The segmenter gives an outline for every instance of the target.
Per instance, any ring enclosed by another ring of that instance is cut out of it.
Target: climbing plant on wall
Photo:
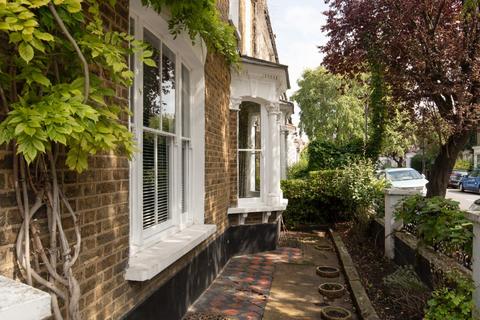
[[[129,113],[127,106],[118,102],[114,88],[130,86],[134,75],[128,65],[128,57],[135,52],[145,64],[154,66],[155,62],[150,58],[153,53],[146,45],[124,32],[108,31],[100,13],[100,0],[20,0],[12,1],[0,0],[0,110],[0,145],[9,145],[13,152],[13,172],[15,191],[19,212],[23,220],[16,242],[16,257],[24,280],[29,284],[46,288],[51,294],[54,317],[61,320],[65,314],[70,319],[79,319],[80,287],[73,271],[81,251],[81,236],[77,215],[58,183],[57,168],[64,167],[80,173],[88,168],[88,157],[97,153],[114,152],[130,156],[134,150],[133,137],[125,124]],[[221,22],[213,1],[143,1],[158,10],[165,5],[171,12],[170,29],[175,36],[187,29],[193,41],[199,34],[214,49],[225,55],[228,61],[234,61],[236,53],[233,47],[233,31]],[[73,223],[73,237],[64,226],[66,214]],[[47,220],[35,219],[41,212],[46,212]],[[110,0],[109,4],[114,6],[116,1]]]
[[[175,36],[183,31],[187,31],[193,41],[198,35],[204,40],[209,47],[224,55],[229,63],[235,63],[238,61],[237,42],[234,27],[226,23],[222,20],[216,7],[216,0],[142,0],[142,4],[150,6],[154,9],[159,12],[166,8],[168,9],[171,16],[169,23],[170,30]]]

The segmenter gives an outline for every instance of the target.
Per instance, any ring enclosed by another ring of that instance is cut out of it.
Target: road
[[[447,198],[449,198],[453,200],[461,202],[460,203],[460,208],[463,210],[467,210],[470,206],[475,200],[480,199],[480,194],[467,192],[461,192],[457,189],[447,189],[446,199]]]

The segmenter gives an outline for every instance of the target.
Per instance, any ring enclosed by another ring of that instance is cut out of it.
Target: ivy
[[[223,21],[222,20],[216,7],[216,0],[142,0],[143,4],[151,7],[159,13],[167,7],[171,17],[169,21],[169,29],[174,36],[179,35],[182,31],[187,31],[193,42],[199,36],[203,39],[210,48],[225,56],[228,62],[232,64],[237,64],[239,57],[237,47],[237,40],[234,27]]]

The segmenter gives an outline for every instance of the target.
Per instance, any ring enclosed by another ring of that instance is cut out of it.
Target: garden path
[[[231,259],[222,272],[212,284],[200,297],[189,310],[184,320],[209,319],[267,320],[290,319],[320,319],[320,312],[322,307],[329,305],[343,306],[354,313],[353,305],[348,292],[341,298],[329,301],[323,298],[318,292],[317,286],[323,282],[335,282],[346,283],[342,274],[339,278],[332,279],[322,278],[316,275],[315,271],[316,265],[329,265],[338,267],[339,263],[335,251],[320,251],[313,248],[317,244],[327,244],[333,246],[325,233],[321,232],[313,233],[289,233],[288,238],[283,238],[282,245],[278,250],[248,255],[238,256]],[[357,319],[355,313],[352,319]]]

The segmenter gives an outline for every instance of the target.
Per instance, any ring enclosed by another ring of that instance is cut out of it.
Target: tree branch
[[[51,1],[48,6],[57,23],[62,31],[74,48],[77,54],[83,65],[84,79],[84,98],[83,103],[87,103],[89,96],[90,85],[89,80],[89,69],[88,64],[86,60],[77,43],[68,30],[65,25],[63,21],[56,10],[54,5]]]

